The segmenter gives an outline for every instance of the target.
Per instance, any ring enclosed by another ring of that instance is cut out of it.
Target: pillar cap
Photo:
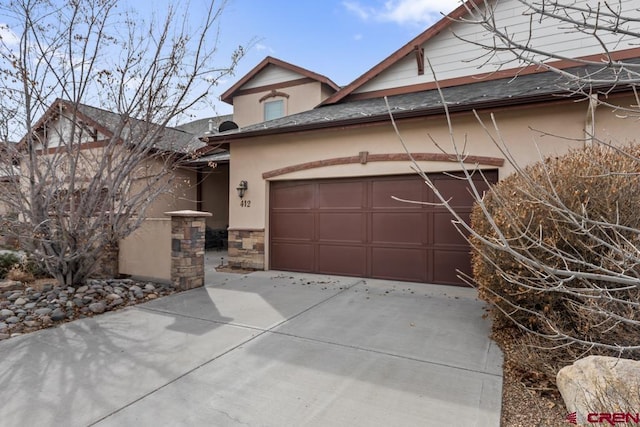
[[[181,211],[176,211],[164,212],[164,215],[172,217],[212,217],[212,213],[208,212],[189,210],[179,210]]]

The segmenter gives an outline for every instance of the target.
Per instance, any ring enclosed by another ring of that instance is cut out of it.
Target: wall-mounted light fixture
[[[236,189],[238,193],[238,195],[241,199],[243,198],[245,193],[248,188],[248,184],[246,180],[241,180],[237,188]]]

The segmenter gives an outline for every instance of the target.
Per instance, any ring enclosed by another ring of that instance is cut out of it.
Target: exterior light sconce
[[[246,180],[241,180],[237,188],[236,189],[238,193],[239,198],[243,198],[247,189],[248,189],[248,184]]]

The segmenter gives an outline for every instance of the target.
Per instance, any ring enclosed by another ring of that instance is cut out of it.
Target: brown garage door
[[[298,181],[280,181],[271,183],[270,198],[270,269],[344,275],[446,284],[461,284],[455,269],[470,272],[469,246],[451,223],[451,215],[441,206],[404,203],[394,200],[392,195],[402,199],[435,203],[437,198],[417,175],[404,176]],[[464,218],[468,218],[473,200],[465,180],[446,174],[432,174],[431,178],[437,187]],[[484,173],[492,183],[497,181],[497,172]],[[479,176],[479,187],[484,187]]]

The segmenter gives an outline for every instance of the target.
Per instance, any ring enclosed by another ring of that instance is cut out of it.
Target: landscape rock
[[[635,413],[640,411],[640,361],[602,356],[589,356],[559,370],[556,378],[557,386],[562,396],[569,413],[576,412],[579,424],[586,424],[589,413],[629,412]]]
[[[17,281],[10,280],[0,281],[0,292],[10,291],[21,290],[25,287],[21,282]]]
[[[61,287],[56,284],[49,284],[33,285],[16,290],[0,290],[0,332],[8,337],[18,336],[23,332],[27,332],[51,326],[58,322],[87,317],[107,311],[119,309],[125,306],[139,303],[173,293],[177,290],[173,287],[147,282],[137,282],[131,279],[109,279],[105,280],[92,280],[77,289],[69,287]]]
[[[4,320],[15,315],[15,313],[11,310],[7,309],[4,309],[0,310],[0,320]]]
[[[0,333],[0,341],[3,340],[5,340],[11,337],[11,335],[4,333]]]
[[[61,308],[57,308],[51,313],[50,317],[52,321],[60,321],[65,319],[66,318],[66,314]]]
[[[48,315],[52,313],[53,310],[47,307],[43,308],[42,308],[35,310],[35,314],[42,316]]]
[[[106,305],[102,302],[97,302],[89,305],[89,310],[94,313],[98,314],[103,313],[106,309]]]

